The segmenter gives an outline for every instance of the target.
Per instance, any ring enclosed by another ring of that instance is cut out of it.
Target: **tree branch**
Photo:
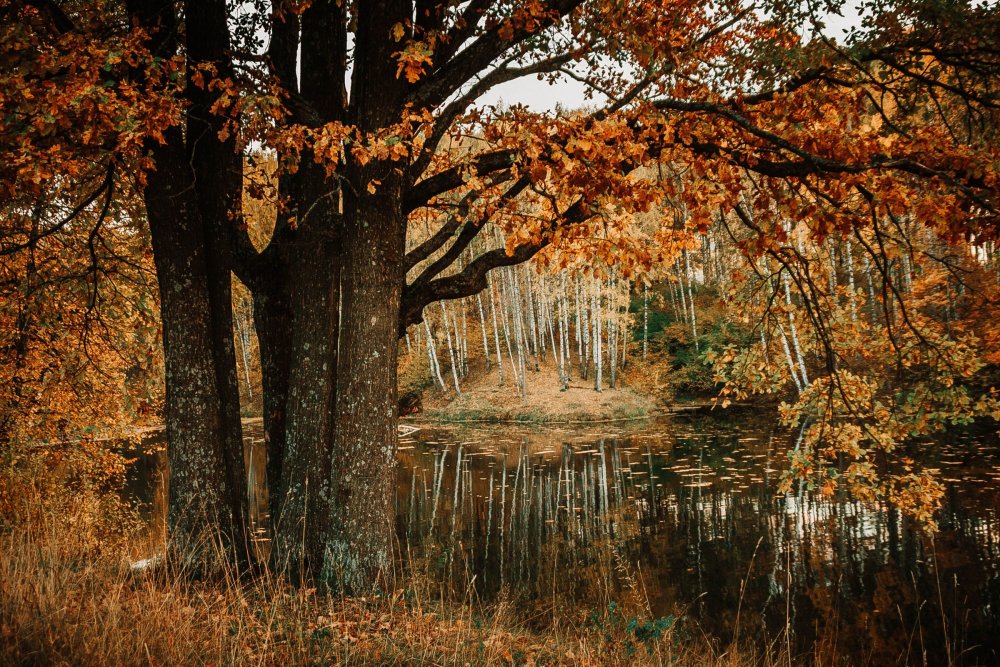
[[[477,175],[486,175],[509,168],[513,165],[518,152],[508,148],[479,154],[469,161],[454,166],[424,179],[407,190],[404,199],[404,211],[409,212],[426,205],[432,198],[461,186],[465,183],[465,177],[470,174]]]
[[[552,0],[547,6],[554,14],[541,22],[541,26],[535,32],[523,27],[514,28],[511,36],[508,40],[501,36],[501,29],[506,23],[500,22],[451,59],[441,64],[440,68],[429,77],[420,82],[415,91],[414,100],[419,106],[436,108],[461,88],[466,82],[498,60],[508,49],[522,42],[532,35],[551,27],[583,2],[581,0]]]
[[[0,249],[0,256],[10,255],[29,248],[39,241],[60,231],[95,201],[103,193],[108,192],[110,197],[115,170],[115,163],[110,161],[106,168],[105,176],[97,187],[91,192],[64,217],[52,226],[39,233],[29,236],[28,240],[23,243],[19,243]]]
[[[428,283],[456,260],[483,228],[485,221],[477,219],[467,220],[458,237],[452,245],[443,255],[424,270],[409,287],[416,290]],[[520,194],[530,183],[530,179],[527,176],[523,176],[500,196],[496,207],[500,208]]]
[[[579,199],[560,216],[552,220],[539,240],[519,245],[509,255],[504,247],[488,251],[471,262],[461,271],[453,275],[433,280],[418,287],[408,286],[404,288],[400,312],[399,337],[405,335],[407,327],[422,322],[424,308],[435,301],[455,299],[473,295],[486,288],[487,273],[494,268],[519,264],[525,262],[551,243],[552,233],[559,227],[582,223],[594,215],[588,204]]]

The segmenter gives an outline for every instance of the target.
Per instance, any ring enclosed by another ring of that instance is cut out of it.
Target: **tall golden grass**
[[[424,566],[410,565],[405,586],[391,595],[372,598],[348,598],[320,594],[316,590],[292,586],[279,576],[267,572],[251,579],[236,577],[233,568],[223,568],[210,580],[197,580],[184,572],[158,566],[137,570],[131,566],[141,534],[137,518],[112,490],[116,469],[100,484],[62,483],[45,467],[5,461],[0,476],[0,663],[15,665],[691,665],[741,667],[745,665],[788,665],[794,661],[781,645],[721,650],[710,640],[687,631],[683,640],[675,627],[653,624],[637,581],[631,597],[596,617],[557,603],[529,618],[506,595],[485,605],[470,590],[464,602],[438,593]]]

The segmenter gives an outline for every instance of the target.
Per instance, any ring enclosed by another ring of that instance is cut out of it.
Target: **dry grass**
[[[641,591],[599,615],[548,611],[545,623],[518,616],[520,608],[504,597],[485,606],[469,595],[465,602],[434,595],[435,586],[413,566],[407,586],[386,597],[356,599],[333,597],[290,586],[279,577],[266,575],[240,581],[225,570],[214,580],[201,581],[165,568],[134,572],[128,561],[136,534],[134,519],[126,508],[113,509],[113,502],[100,486],[66,488],[56,494],[50,484],[25,483],[25,467],[8,465],[0,473],[4,515],[0,517],[0,663],[22,665],[537,665],[725,665],[788,664],[779,651],[718,653],[710,642],[680,635],[677,627],[644,616]]]
[[[473,368],[468,377],[461,381],[462,396],[457,396],[450,385],[447,393],[429,387],[424,394],[424,411],[428,417],[445,421],[515,421],[537,423],[580,422],[648,417],[655,408],[655,401],[626,386],[610,389],[605,376],[603,392],[595,392],[593,379],[584,380],[575,373],[567,390],[561,390],[556,369],[551,363],[541,365],[538,371],[528,370],[527,401],[520,396],[509,374],[509,367],[505,367],[505,383],[500,387],[495,369],[488,372],[482,367]]]
[[[211,582],[193,583],[180,576],[157,572],[133,575],[125,562],[106,557],[89,562],[66,557],[62,546],[69,536],[48,531],[4,535],[0,544],[0,663],[34,665],[283,665],[296,664],[505,665],[558,664],[573,665],[758,664],[757,656],[713,655],[709,650],[680,646],[670,631],[642,642],[626,624],[603,618],[599,624],[564,619],[560,626],[540,632],[527,629],[510,604],[503,601],[487,606],[416,599],[402,590],[387,598],[349,599],[319,595],[313,590],[293,589],[277,578],[262,577],[248,583],[226,578]]]

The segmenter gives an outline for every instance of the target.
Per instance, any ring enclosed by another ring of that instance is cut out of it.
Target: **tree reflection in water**
[[[535,429],[508,426],[481,428],[427,427],[400,438],[397,527],[403,569],[460,598],[472,592],[485,601],[504,591],[527,609],[577,609],[580,616],[637,595],[653,617],[680,614],[686,631],[716,637],[722,646],[737,636],[744,641],[788,643],[798,656],[814,651],[868,664],[942,663],[960,656],[963,663],[1000,663],[1000,523],[997,516],[1000,451],[995,436],[958,435],[951,443],[922,445],[915,453],[929,466],[939,468],[949,490],[940,515],[940,531],[932,538],[889,505],[867,506],[840,494],[827,498],[801,487],[786,496],[776,493],[791,437],[771,416],[741,412],[725,415],[676,414],[649,422]],[[132,491],[149,505],[150,524],[162,530],[166,469],[163,454],[141,458],[134,469]],[[265,471],[260,437],[250,439],[246,456],[258,490]],[[266,551],[267,497],[255,497],[261,548]]]

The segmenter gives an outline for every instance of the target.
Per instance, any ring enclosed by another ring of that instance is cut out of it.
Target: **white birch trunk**
[[[467,377],[469,368],[468,343],[468,330],[467,325],[468,321],[467,302],[464,298],[461,300],[462,326],[461,365],[463,379]]]
[[[490,294],[490,307],[496,355],[498,376],[498,385],[503,386],[503,359],[500,345],[496,313],[496,297],[492,279],[492,274],[488,272],[487,278]]]
[[[564,288],[565,288],[565,276],[563,275],[560,282],[562,290],[556,297],[557,316],[559,333],[559,348],[558,359],[561,389],[564,391],[568,388],[567,357],[568,346],[567,344],[568,332],[566,326],[566,308]]]
[[[642,360],[645,362],[647,358],[648,346],[648,306],[649,302],[648,295],[648,288],[644,283],[643,288],[643,329],[642,352]]]
[[[536,322],[534,302],[532,284],[528,264],[523,264],[523,268],[525,285],[524,290],[524,300],[527,311],[526,318],[528,325],[528,337],[529,348],[533,354],[535,361],[535,370],[539,371],[539,359],[540,353],[539,346],[538,333]]]
[[[565,273],[563,273],[561,279],[561,286],[562,318],[560,326],[565,338],[564,341],[565,352],[564,361],[564,370],[566,381],[566,386],[568,387],[572,371],[572,361],[570,340],[569,333],[569,317],[570,319],[568,296]]]
[[[609,302],[608,313],[608,323],[607,332],[609,352],[609,384],[611,389],[616,388],[617,345],[616,314],[617,309],[614,302],[615,295],[614,282],[609,280],[608,298]]]
[[[576,296],[577,318],[576,328],[578,336],[578,341],[581,345],[581,357],[580,355],[581,376],[586,380],[589,364],[590,366],[590,344],[591,336],[589,323],[587,317],[588,305],[583,303],[584,295],[580,277],[577,275],[576,284]]]
[[[234,319],[236,324],[242,362],[244,370],[248,398],[253,398],[253,388],[251,380],[251,365],[250,360],[251,354],[250,350],[251,344],[250,330],[251,326],[239,312]]]
[[[456,394],[461,395],[458,372],[456,361],[456,357],[450,333],[449,318],[444,300],[440,302],[443,315],[443,321],[444,331],[448,347],[449,356],[454,383]]]
[[[601,325],[601,298],[600,289],[601,281],[594,278],[593,283],[592,314],[591,317],[593,321],[593,339],[595,382],[595,391],[602,392],[602,351],[601,338],[602,334]]]
[[[426,334],[426,346],[428,355],[431,374],[435,384],[440,391],[445,391],[446,387],[442,377],[437,357],[436,348],[428,321],[425,317],[424,322]]]
[[[794,352],[799,366],[803,388],[809,387],[809,381],[799,340],[795,323],[795,318],[787,270],[781,272],[788,315],[790,334]]]
[[[877,302],[874,288],[874,284],[871,272],[871,263],[870,258],[867,252],[864,253],[865,274],[869,296],[869,310],[871,323],[875,323],[877,319],[877,313],[876,306]]]
[[[526,377],[525,348],[527,343],[522,316],[522,310],[523,306],[516,273],[512,268],[508,267],[507,274],[511,293],[510,306],[515,338],[515,345],[517,353],[517,364],[520,381],[520,393],[523,400],[527,401],[526,390]]]
[[[689,253],[685,248],[684,252],[685,266],[688,289],[688,300],[690,307],[690,319],[692,330],[693,339],[695,347],[696,353],[700,353],[700,349],[697,330],[696,314],[693,294],[692,279],[692,271],[689,257]]]
[[[511,363],[512,373],[516,389],[520,387],[520,378],[512,344],[511,335],[511,329],[516,327],[510,319],[511,305],[510,307],[511,295],[508,287],[507,274],[507,269],[501,270],[501,289],[500,291],[503,327],[505,341]]]
[[[793,359],[788,340],[783,327],[779,321],[778,327],[786,359],[790,373],[798,393],[802,392],[804,387],[799,377],[796,365]]]
[[[762,357],[765,363],[765,365],[769,365],[769,359],[768,348],[764,330],[765,328],[765,324],[762,320],[760,328],[760,341],[762,353]]]
[[[851,313],[851,317],[852,321],[857,321],[857,300],[852,247],[851,239],[847,237],[845,246],[849,296],[849,305]]]
[[[492,369],[491,361],[484,310],[482,302],[482,294],[480,291],[476,296],[478,311],[480,320],[483,343],[483,347],[486,370],[488,371]]]
[[[684,285],[684,275],[680,265],[680,259],[678,258],[675,262],[675,271],[678,283],[678,291],[680,295],[681,306],[683,314],[682,320],[689,325],[690,322],[690,313],[687,300],[686,291]]]

